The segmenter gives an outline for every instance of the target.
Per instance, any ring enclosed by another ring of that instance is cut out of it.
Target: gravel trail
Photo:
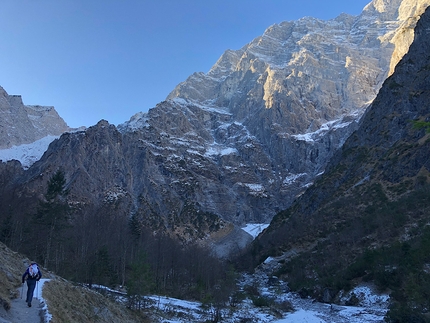
[[[31,307],[28,307],[26,302],[25,302],[27,290],[27,286],[26,284],[18,289],[18,293],[19,297],[11,301],[11,306],[10,310],[0,316],[0,323],[42,323],[46,321],[46,306],[44,306],[44,301],[42,297],[42,288],[45,281],[49,281],[49,279],[41,279],[38,283],[35,289]]]

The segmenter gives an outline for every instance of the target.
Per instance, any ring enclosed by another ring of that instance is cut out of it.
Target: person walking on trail
[[[26,270],[22,277],[22,283],[23,285],[26,279],[27,281],[27,288],[28,286],[27,293],[26,302],[29,308],[30,306],[31,308],[31,304],[33,297],[34,290],[36,286],[36,282],[38,282],[42,276],[42,274],[37,264],[38,263],[31,263],[29,267]]]

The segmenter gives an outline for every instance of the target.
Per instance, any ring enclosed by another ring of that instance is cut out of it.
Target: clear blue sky
[[[325,20],[334,18],[343,12],[358,15],[370,0],[163,0],[1,0],[0,15],[0,85],[10,94],[21,94],[25,104],[53,105],[70,127],[94,125],[103,118],[116,125],[126,121],[137,112],[146,111],[165,99],[173,88],[194,72],[207,72],[225,50],[240,48],[262,34],[272,24],[299,19],[307,15]]]

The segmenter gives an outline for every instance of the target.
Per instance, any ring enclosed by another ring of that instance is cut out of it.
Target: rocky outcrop
[[[326,167],[326,171],[291,207],[275,216],[270,225],[254,242],[243,261],[253,259],[251,266],[270,263],[271,268],[298,291],[324,302],[342,302],[343,289],[348,290],[357,283],[365,282],[374,284],[381,290],[390,290],[390,305],[386,320],[395,321],[425,320],[430,303],[426,288],[422,288],[421,277],[426,277],[428,270],[428,253],[424,251],[429,242],[430,186],[430,109],[428,103],[430,99],[430,55],[430,7],[417,23],[414,40],[408,52],[397,65],[393,74],[385,81],[376,98],[361,119],[359,128],[352,134]],[[358,304],[357,294],[347,298],[347,304]],[[334,294],[341,292],[334,298],[326,296],[327,287],[331,289]],[[410,289],[412,281],[420,282]]]
[[[58,136],[66,131],[70,130],[64,120],[59,116],[54,107],[50,106],[28,105],[24,105],[21,95],[10,95],[0,86],[0,149],[3,149],[18,145],[31,143],[48,135]]]
[[[306,18],[293,22],[285,22],[268,28],[264,34],[239,50],[226,52],[207,74],[197,72],[174,90],[167,99],[146,113],[139,113],[117,128],[104,120],[85,131],[64,134],[60,139],[52,143],[42,159],[33,165],[19,180],[29,192],[42,191],[49,177],[59,168],[64,170],[68,184],[70,202],[77,209],[111,207],[116,213],[132,217],[142,225],[171,232],[185,241],[214,238],[217,232],[233,233],[231,225],[240,226],[250,222],[269,222],[276,213],[286,208],[313,183],[315,177],[324,172],[328,161],[358,126],[358,121],[368,105],[375,97],[389,72],[393,53],[396,47],[400,57],[400,46],[394,41],[408,17],[399,15],[399,8],[410,0],[372,1],[358,17],[343,15],[328,21]],[[417,13],[429,0],[420,0],[410,13]]]
[[[358,18],[344,14],[332,20],[323,21],[309,17],[272,26],[261,36],[237,51],[227,50],[208,73],[195,73],[174,89],[167,99],[147,114],[139,114],[120,127],[122,133],[137,132],[145,133],[141,142],[164,161],[165,168],[177,167],[178,163],[185,165],[184,170],[192,170],[196,165],[203,170],[195,183],[206,185],[193,187],[192,199],[198,202],[201,208],[239,224],[249,221],[268,221],[277,211],[286,207],[311,184],[316,176],[324,171],[326,163],[357,126],[357,122],[370,102],[374,99],[382,83],[390,72],[390,66],[404,54],[413,38],[413,28],[419,16],[430,1],[392,0],[394,1],[372,1]],[[189,178],[179,175],[178,182],[185,183]]]
[[[389,75],[391,75],[400,59],[408,52],[410,46],[414,39],[414,29],[418,20],[419,20],[421,16],[429,5],[428,1],[416,0],[402,0],[398,12],[399,26],[396,30],[390,41],[395,47],[391,58]],[[387,6],[383,1],[374,1],[368,5],[368,9],[372,7],[381,12],[386,10]]]
[[[430,133],[423,128],[418,126],[416,122],[422,122],[430,128],[430,109],[427,103],[430,99],[429,84],[429,71],[430,61],[428,53],[430,49],[430,8],[417,23],[414,41],[409,51],[398,64],[394,72],[384,83],[377,97],[361,119],[360,126],[349,138],[328,164],[326,172],[288,209],[278,214],[267,229],[255,243],[255,250],[259,250],[260,263],[272,252],[282,255],[283,260],[305,254],[305,263],[310,253],[321,261],[319,272],[324,265],[338,266],[337,270],[344,268],[366,249],[373,250],[383,247],[388,250],[391,245],[420,238],[425,233],[430,207],[429,191],[430,175]],[[318,277],[314,275],[313,280],[318,282]],[[337,274],[331,271],[330,277]],[[338,259],[342,259],[340,266]]]

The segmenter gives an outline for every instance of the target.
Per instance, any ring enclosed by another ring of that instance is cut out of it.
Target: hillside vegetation
[[[29,264],[28,259],[21,256],[17,253],[12,251],[8,248],[2,243],[0,243],[0,261],[2,265],[0,268],[0,304],[4,310],[9,310],[11,305],[9,300],[12,298],[18,297],[18,288],[21,284],[21,276],[26,268],[25,263]]]
[[[44,277],[52,279],[44,284],[43,297],[48,305],[49,311],[52,316],[51,323],[77,322],[150,322],[143,312],[129,310],[126,307],[114,302],[102,295],[87,288],[75,285],[49,272],[42,268]],[[0,310],[0,318],[10,319],[8,312],[11,308],[11,300],[20,296],[21,280],[21,276],[30,262],[30,260],[24,256],[7,248],[3,243],[0,243],[0,261],[2,265],[0,268],[0,303],[2,307]]]

